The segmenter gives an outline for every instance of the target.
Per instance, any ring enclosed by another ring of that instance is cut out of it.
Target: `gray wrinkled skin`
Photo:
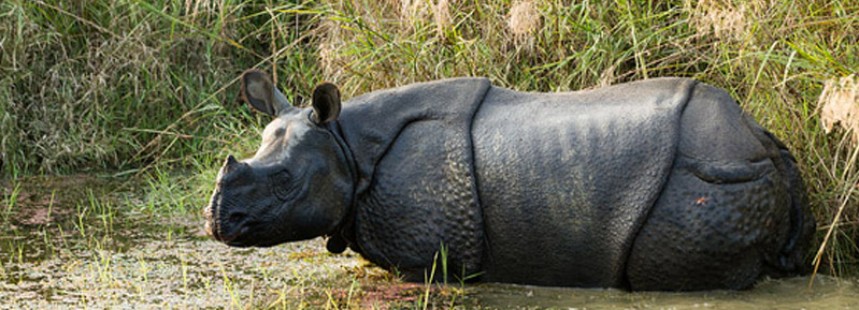
[[[747,116],[725,92],[692,80],[673,78],[654,79],[588,91],[551,94],[518,92],[491,86],[487,79],[461,78],[417,84],[365,94],[341,105],[336,87],[327,83],[314,91],[312,109],[293,108],[262,72],[250,71],[243,76],[243,96],[257,110],[276,117],[263,133],[263,144],[253,158],[240,162],[230,157],[221,172],[209,207],[207,227],[215,238],[234,246],[267,246],[328,235],[328,250],[338,253],[349,247],[381,267],[398,271],[410,281],[423,281],[443,246],[450,276],[485,281],[557,286],[616,287],[637,290],[747,289],[763,276],[781,277],[802,273],[815,222],[809,210],[795,161],[782,143]]]

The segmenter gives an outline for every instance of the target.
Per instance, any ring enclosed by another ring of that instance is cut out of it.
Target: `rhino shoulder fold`
[[[354,98],[345,103],[339,121],[340,125],[343,130],[343,138],[352,150],[361,176],[357,189],[359,193],[366,189],[374,173],[375,166],[404,129],[412,123],[427,120],[440,120],[457,127],[463,122],[469,123],[491,85],[487,78],[455,78],[412,84],[395,88],[371,92]]]

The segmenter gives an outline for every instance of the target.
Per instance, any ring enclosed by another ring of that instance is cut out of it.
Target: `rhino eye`
[[[284,170],[276,173],[271,176],[271,185],[274,193],[279,199],[283,200],[287,200],[291,195],[294,187],[291,181],[291,177],[288,171]]]

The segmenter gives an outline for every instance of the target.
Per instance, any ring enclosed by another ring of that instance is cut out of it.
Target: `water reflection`
[[[509,309],[551,308],[570,309],[751,309],[846,309],[859,308],[859,281],[855,279],[838,279],[826,276],[818,276],[810,289],[809,285],[810,277],[805,277],[762,281],[751,290],[741,291],[717,291],[682,293],[650,292],[628,292],[612,289],[585,289],[551,288],[529,286],[494,284],[477,285],[472,288],[471,305],[488,308]]]

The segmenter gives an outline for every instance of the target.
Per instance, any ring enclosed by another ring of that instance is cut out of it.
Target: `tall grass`
[[[854,274],[859,263],[859,173],[855,164],[857,148],[848,131],[824,132],[819,110],[827,101],[820,98],[823,88],[859,71],[859,2],[838,0],[662,1],[452,0],[256,1],[241,0],[133,1],[11,0],[0,3],[0,133],[0,158],[4,175],[103,170],[161,175],[162,171],[180,168],[199,174],[202,181],[211,181],[214,168],[227,152],[245,156],[254,149],[261,123],[265,122],[237,103],[236,75],[254,66],[273,72],[278,84],[295,104],[302,104],[315,83],[326,80],[339,84],[345,96],[414,82],[462,75],[487,76],[497,85],[532,91],[561,91],[582,89],[662,76],[689,76],[728,90],[766,128],[782,138],[797,156],[825,245],[819,254],[822,271]],[[200,188],[201,200],[209,189]]]
[[[230,142],[221,131],[233,129],[235,123],[254,122],[236,103],[236,91],[223,91],[243,68],[258,65],[270,45],[293,42],[297,34],[282,34],[268,39],[267,24],[280,23],[292,25],[293,15],[280,13],[276,19],[258,15],[261,7],[253,7],[248,3],[195,5],[190,13],[176,1],[146,2],[16,1],[0,3],[0,32],[3,38],[0,89],[4,117],[0,118],[0,129],[4,134],[1,145],[5,160],[4,171],[42,172],[51,173],[93,169],[135,169],[153,162],[170,163],[205,156],[206,152]],[[241,44],[232,40],[233,36],[248,38]],[[298,46],[289,53],[300,54],[304,47]]]

